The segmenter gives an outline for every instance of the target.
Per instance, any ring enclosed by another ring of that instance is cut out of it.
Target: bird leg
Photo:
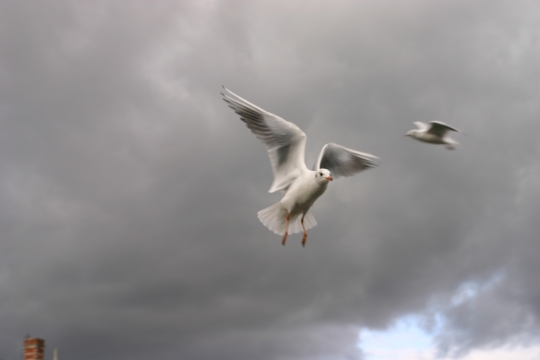
[[[306,229],[304,225],[304,216],[306,215],[303,215],[301,219],[301,224],[303,228],[304,232],[302,240],[302,246],[305,247],[305,245],[307,238],[307,234],[308,236]]]
[[[287,213],[286,218],[286,226],[285,233],[282,240],[282,245],[285,245],[287,238],[288,234],[289,218],[290,213]]]

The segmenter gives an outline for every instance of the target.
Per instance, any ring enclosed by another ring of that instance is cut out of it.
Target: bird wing
[[[266,145],[272,166],[274,176],[274,180],[269,192],[273,192],[287,188],[299,175],[308,170],[305,164],[304,159],[306,136],[304,132],[295,124],[262,109],[242,98],[224,87],[226,93],[222,93],[224,101],[236,112],[258,139]]]
[[[446,133],[449,130],[459,132],[458,130],[442,122],[438,121],[431,121],[429,130],[427,132],[434,135],[438,136],[442,138]]]
[[[314,170],[318,170],[322,168],[328,169],[335,178],[342,176],[351,176],[363,170],[377,166],[377,161],[379,158],[373,155],[346,148],[342,146],[333,143],[329,143],[323,147],[314,166]]]
[[[418,121],[413,123],[418,127],[419,130],[427,130],[429,127],[426,123]]]

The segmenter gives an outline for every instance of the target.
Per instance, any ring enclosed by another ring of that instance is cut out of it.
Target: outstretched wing
[[[260,108],[235,94],[224,87],[226,93],[222,93],[224,101],[239,115],[241,119],[254,134],[260,140],[266,145],[273,169],[274,180],[269,192],[274,192],[288,187],[294,179],[307,169],[304,160],[306,138],[305,134],[298,126]]]
[[[458,130],[442,122],[438,121],[431,121],[429,130],[427,132],[442,138],[446,133],[449,130],[459,132]]]
[[[429,128],[428,124],[427,124],[423,122],[418,121],[413,123],[418,127],[419,130],[427,130]]]
[[[323,147],[315,165],[314,170],[324,168],[329,170],[335,178],[342,176],[351,176],[363,170],[377,166],[377,161],[379,158],[373,155],[349,149],[333,143],[329,143]]]

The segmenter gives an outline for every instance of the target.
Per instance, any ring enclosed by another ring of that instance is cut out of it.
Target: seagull
[[[258,212],[258,218],[268,229],[279,235],[283,235],[281,245],[285,245],[288,235],[303,231],[302,246],[306,246],[307,230],[318,224],[309,210],[314,203],[325,191],[329,182],[341,176],[351,176],[363,170],[377,166],[378,157],[347,148],[333,143],[324,145],[312,170],[308,169],[304,159],[306,139],[306,135],[298,126],[251,103],[224,87],[223,100],[239,115],[241,119],[259,140],[266,145],[274,176],[273,182],[268,192],[272,193],[280,190],[285,193],[281,201]]]
[[[432,121],[428,124],[419,121],[413,123],[419,128],[412,130],[408,131],[405,136],[409,136],[417,140],[424,142],[435,144],[444,144],[448,150],[453,150],[459,143],[451,138],[445,136],[448,131],[460,132],[460,131],[442,122],[438,121]]]

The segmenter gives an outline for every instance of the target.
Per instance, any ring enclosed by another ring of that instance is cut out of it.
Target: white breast
[[[311,171],[298,177],[290,186],[286,194],[281,201],[282,207],[288,211],[291,215],[293,217],[301,213],[306,213],[313,204],[325,191],[327,187],[328,182],[317,182],[315,178],[315,172]]]

